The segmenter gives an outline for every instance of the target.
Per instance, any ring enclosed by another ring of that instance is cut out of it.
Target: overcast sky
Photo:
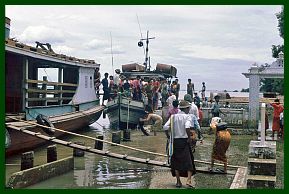
[[[278,24],[275,14],[281,11],[281,6],[272,5],[264,6],[222,6],[200,6],[192,5],[178,6],[174,5],[170,6],[101,6],[97,5],[81,6],[66,5],[60,6],[54,6],[8,5],[6,9],[6,16],[11,19],[11,36],[27,44],[35,46],[35,41],[51,44],[54,51],[79,58],[92,59],[101,64],[101,70],[102,76],[105,72],[112,73],[111,39],[110,34],[112,35],[112,47],[114,59],[114,69],[119,68],[124,64],[135,62],[144,63],[144,49],[136,46],[141,36],[145,37],[148,29],[150,36],[156,38],[150,41],[149,53],[153,69],[157,63],[173,64],[178,70],[178,75],[181,85],[181,89],[186,89],[187,78],[191,78],[197,89],[201,89],[201,82],[206,82],[207,90],[239,90],[249,87],[249,81],[241,73],[246,72],[254,62],[258,64],[271,63],[275,60],[271,56],[271,45],[283,44],[283,39],[279,37]],[[140,24],[140,29],[138,23],[137,16]]]

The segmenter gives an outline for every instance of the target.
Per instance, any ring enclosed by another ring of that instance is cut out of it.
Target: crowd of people
[[[113,76],[106,73],[100,83],[100,75],[98,72],[95,82],[97,92],[101,83],[103,87],[103,105],[105,100],[113,100],[119,91],[121,94],[134,100],[143,101],[146,106],[147,114],[145,118],[140,118],[140,122],[153,121],[153,125],[152,129],[155,135],[157,129],[163,128],[167,137],[167,146],[168,162],[170,165],[172,175],[176,177],[176,187],[182,187],[180,177],[187,177],[186,186],[193,188],[191,178],[196,172],[193,153],[198,138],[201,144],[203,143],[203,137],[200,131],[203,116],[201,107],[208,104],[208,100],[205,95],[206,89],[205,82],[202,81],[201,98],[196,91],[191,79],[188,79],[187,88],[187,92],[182,100],[180,98],[180,85],[177,78],[172,82],[170,80],[154,78],[146,82],[139,76],[134,79],[130,79],[120,76],[120,70],[118,68]],[[214,130],[215,140],[212,151],[211,160],[211,171],[215,160],[222,162],[224,165],[222,172],[226,173],[227,169],[227,161],[226,152],[229,146],[231,138],[229,131],[227,129],[227,124],[221,121],[220,114],[226,115],[221,110],[221,105],[219,104],[220,96],[215,95],[213,104],[213,99],[210,100],[211,104],[212,122],[215,123],[211,126]],[[270,104],[274,109],[272,131],[273,129],[273,137],[275,132],[283,136],[283,113],[284,107],[280,104],[279,100],[275,100],[275,102]],[[165,124],[162,128],[163,118],[154,113],[154,111],[165,106],[169,107]],[[229,102],[225,103],[224,108],[230,108]]]

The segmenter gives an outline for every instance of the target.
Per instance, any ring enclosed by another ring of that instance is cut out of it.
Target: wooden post
[[[47,149],[47,163],[49,163],[57,160],[57,150],[56,145],[50,145],[52,146],[48,146]]]
[[[28,152],[26,152],[22,154],[21,159],[21,171],[24,170],[28,169],[33,167],[34,163],[34,152],[32,151]]]
[[[42,98],[45,98],[44,105],[45,106],[47,106],[47,100],[46,99],[47,95],[46,91],[47,93],[47,83],[43,83],[42,86],[42,90],[44,90],[44,93],[41,95],[43,95]],[[47,81],[47,76],[43,76],[43,81],[47,82],[48,80]]]
[[[95,140],[95,149],[102,150],[103,150],[103,142],[101,141]],[[104,136],[103,135],[99,135],[95,138],[103,140],[104,138]]]
[[[58,68],[58,81],[59,83],[63,83],[63,68]],[[59,105],[62,105],[63,101],[62,99],[63,95],[63,94],[64,93],[60,92],[58,98],[59,96]],[[58,90],[62,91],[60,90],[62,90],[62,86],[60,84],[58,87]]]
[[[123,141],[131,141],[130,136],[130,130],[128,129],[124,129],[123,132]]]
[[[74,148],[73,151],[73,156],[78,157],[83,157],[85,153],[84,151],[76,148]],[[75,142],[75,144],[82,145],[86,145],[82,142]]]
[[[115,131],[117,132],[112,132],[112,142],[115,143],[120,144],[121,136],[121,132],[119,131]]]

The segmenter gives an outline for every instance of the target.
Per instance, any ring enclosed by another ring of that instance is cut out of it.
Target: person
[[[174,93],[170,93],[169,95],[170,95],[167,100],[168,101],[166,101],[169,108],[173,108],[173,104],[172,104],[174,100],[175,102],[176,98],[176,97]]]
[[[162,125],[163,121],[161,116],[157,114],[156,114],[151,111],[152,112],[147,112],[147,114],[146,118],[140,118],[139,120],[140,122],[144,122],[153,121],[153,125],[151,129],[153,130],[154,134],[155,135],[156,135],[156,131],[157,129],[161,129],[162,127]]]
[[[150,80],[144,87],[144,94],[146,97],[148,102],[147,103],[149,107],[153,110],[153,89],[152,80]]]
[[[203,102],[205,99],[205,93],[206,89],[205,82],[202,82],[202,86],[201,95]]]
[[[280,113],[280,133],[279,134],[280,138],[284,139],[284,113],[282,113],[284,112]]]
[[[199,115],[198,113],[198,117],[199,116],[198,122],[200,126],[201,126],[201,125],[203,118],[203,113],[201,109],[201,106],[199,105],[197,105]]]
[[[103,86],[103,93],[104,91],[102,102],[103,107],[104,105],[104,101],[109,99],[110,95],[110,92],[108,79],[107,79],[109,74],[107,73],[105,73],[104,76],[105,76],[102,80],[101,82]]]
[[[169,140],[168,159],[169,157],[168,163],[169,162],[171,169],[172,175],[176,177],[176,187],[179,188],[183,186],[181,182],[180,177],[187,177],[186,185],[191,188],[193,188],[191,179],[194,174],[196,174],[196,170],[194,162],[194,158],[191,147],[190,129],[192,128],[191,116],[188,114],[190,109],[190,105],[188,101],[181,100],[179,104],[180,111],[178,114],[172,115],[163,127],[166,135]]]
[[[176,85],[175,90],[176,99],[178,100],[179,98],[180,85],[177,78],[175,81],[175,87]]]
[[[161,89],[161,93],[162,99],[161,97],[162,107],[166,106],[166,102],[169,96],[168,87],[167,80],[165,79],[161,82],[160,91]]]
[[[220,108],[219,99],[220,101],[220,97],[221,96],[217,95],[213,98],[215,99],[215,103],[213,105],[211,110],[213,118],[214,117],[219,117],[220,115],[221,112],[223,115],[227,115],[221,111]]]
[[[96,69],[95,67],[94,78],[94,83],[95,89],[97,93],[97,96],[99,96],[99,87],[101,83],[100,82],[101,75],[99,71],[99,70],[98,66]]]
[[[132,83],[133,95],[133,100],[141,101],[142,100],[141,93],[141,78],[138,74],[135,80],[134,79]]]
[[[189,95],[193,96],[194,89],[194,85],[195,84],[191,83],[191,79],[188,79],[187,90],[187,94],[191,94]]]
[[[227,100],[224,106],[224,108],[230,108],[230,105],[228,101]]]
[[[190,107],[189,114],[195,116],[192,119],[192,121],[195,127],[194,126],[194,131],[192,132],[196,132],[198,136],[199,141],[200,140],[201,140],[201,144],[203,143],[202,138],[203,140],[203,136],[200,130],[200,122],[199,124],[200,116],[199,111],[197,106],[193,103],[192,104],[193,99],[192,101],[191,95],[187,94],[185,94],[184,99],[186,101],[190,103]],[[196,140],[197,138],[192,138],[195,139],[195,141],[192,142],[193,148],[194,148],[196,144]]]
[[[223,122],[220,122],[215,125],[216,129],[215,130],[215,141],[213,147],[211,158],[211,166],[209,170],[212,171],[213,171],[214,161],[216,160],[222,162],[224,165],[224,169],[223,171],[219,169],[217,170],[221,172],[227,173],[227,161],[226,152],[230,144],[231,138],[231,136],[228,130],[227,129],[227,123]]]
[[[194,99],[194,104],[197,105],[201,103],[201,101],[200,97],[199,97],[197,92],[195,92],[194,95],[194,97],[193,101]]]
[[[169,119],[171,115],[176,114],[180,112],[179,107],[178,109],[179,101],[178,100],[174,100],[172,103],[173,107],[171,108],[169,108],[169,110],[167,114],[167,119]]]
[[[197,106],[193,103],[192,103],[193,101],[191,95],[187,94],[185,94],[184,99],[186,101],[190,103],[191,104],[190,107],[189,114],[192,114],[196,116],[197,120],[199,120],[199,114]]]
[[[116,73],[113,77],[114,84],[118,86],[116,87],[119,87],[120,81],[120,71],[121,73],[120,69],[115,69],[115,73]]]
[[[126,79],[125,77],[125,80],[122,86],[123,88],[124,95],[127,97],[131,97],[131,90],[130,92],[131,88],[130,84],[127,77]]]
[[[273,141],[274,139],[275,132],[277,132],[277,136],[280,131],[280,113],[283,112],[284,108],[280,103],[279,99],[275,99],[274,102],[275,103],[270,103],[270,104],[274,109],[273,116],[272,133],[272,137]]]

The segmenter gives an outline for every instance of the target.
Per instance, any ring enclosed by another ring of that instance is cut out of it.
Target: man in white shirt
[[[184,99],[184,100],[189,102],[190,104],[191,102],[191,106],[190,109],[189,114],[194,114],[196,116],[197,120],[201,119],[199,117],[199,113],[198,108],[193,102],[192,98],[190,94],[185,94]]]
[[[173,104],[172,106],[173,101],[177,100],[176,99],[176,96],[173,94],[171,94],[168,98],[166,102],[168,103],[166,104],[170,107],[168,108],[173,108]]]
[[[118,86],[116,87],[119,87],[120,79],[120,71],[121,73],[120,69],[115,69],[115,73],[116,73],[114,76],[114,84]]]
[[[186,185],[191,188],[193,188],[191,178],[196,172],[193,154],[191,148],[191,143],[192,141],[190,137],[190,129],[193,128],[191,115],[188,115],[190,108],[190,104],[186,101],[182,100],[179,104],[179,108],[181,111],[177,114],[172,115],[163,127],[163,128],[168,139],[170,139],[169,154],[169,162],[171,166],[172,175],[176,177],[177,181],[176,186],[178,188],[182,187],[182,182],[181,184],[180,176],[187,177]],[[170,134],[168,133],[170,129]]]

